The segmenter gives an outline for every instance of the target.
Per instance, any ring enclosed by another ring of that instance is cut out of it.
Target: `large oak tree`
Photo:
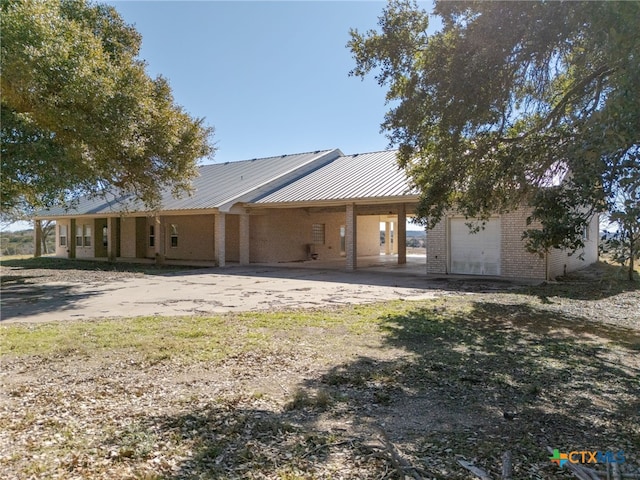
[[[410,0],[391,0],[379,19],[380,30],[362,33],[352,29],[349,45],[357,64],[351,74],[362,77],[373,72],[380,84],[388,88],[387,97],[390,107],[382,125],[392,144],[399,146],[401,164],[422,193],[418,212],[424,224],[435,225],[448,209],[454,208],[471,218],[487,219],[492,213],[509,211],[525,204],[533,206],[530,229],[523,233],[532,251],[544,252],[553,247],[580,248],[584,227],[595,212],[618,208],[620,188],[632,199],[626,226],[634,227],[640,190],[640,2],[565,2],[547,1],[525,2],[436,2],[433,14],[441,19],[442,27],[434,33],[428,33],[429,15]]]
[[[197,173],[197,160],[213,153],[211,128],[205,126],[202,119],[194,119],[175,103],[168,82],[162,77],[153,79],[146,74],[144,62],[138,58],[141,38],[135,29],[124,22],[113,7],[76,0],[2,0],[0,9],[2,38],[1,47],[1,113],[2,157],[1,206],[4,216],[61,203],[67,203],[80,195],[133,194],[148,207],[156,207],[161,189],[172,188],[176,193],[188,190],[192,179]]]

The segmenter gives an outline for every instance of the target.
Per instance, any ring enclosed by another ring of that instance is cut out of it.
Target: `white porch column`
[[[250,262],[250,216],[247,214],[241,214],[239,218],[239,261],[240,265],[248,265]]]
[[[351,203],[346,205],[346,220],[345,224],[346,228],[345,236],[346,258],[346,270],[355,270],[357,267],[357,215],[355,205]]]
[[[34,257],[36,258],[42,256],[42,231],[41,220],[34,220]]]
[[[406,208],[403,203],[398,209],[397,235],[397,239],[398,265],[406,264]]]
[[[397,255],[398,251],[398,222],[396,221],[395,222],[391,222],[392,224],[393,234],[392,249],[392,253]]]
[[[391,251],[391,247],[390,240],[391,242],[390,233],[390,223],[389,221],[385,221],[385,255],[390,255]]]
[[[214,258],[218,267],[225,267],[226,254],[225,247],[226,243],[225,240],[226,234],[225,228],[226,214],[221,212],[215,214],[214,237]]]

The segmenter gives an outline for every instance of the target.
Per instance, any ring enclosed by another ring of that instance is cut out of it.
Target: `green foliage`
[[[204,126],[202,119],[193,119],[175,104],[167,81],[161,77],[153,79],[146,74],[144,62],[138,59],[141,37],[132,26],[126,25],[113,7],[88,3],[84,0],[67,0],[23,1],[3,0],[0,5],[2,38],[1,53],[2,77],[1,123],[2,151],[1,209],[3,213],[64,203],[80,196],[132,193],[149,207],[157,205],[161,189],[169,187],[176,193],[189,189],[190,181],[197,173],[196,160],[213,152],[210,140],[212,129]]]
[[[532,205],[531,228],[524,234],[532,251],[544,252],[555,246],[575,249],[582,246],[582,232],[593,214],[613,205],[623,177],[637,183],[640,173],[637,156],[640,134],[640,33],[636,24],[640,14],[640,2],[437,2],[433,14],[442,18],[442,30],[427,34],[429,15],[410,0],[391,0],[379,20],[380,31],[352,32],[349,46],[357,63],[351,74],[362,77],[374,71],[380,84],[388,88],[387,99],[391,106],[382,124],[392,144],[399,144],[400,162],[422,193],[418,213],[423,224],[434,226],[449,208],[455,208],[468,217],[485,219],[493,213],[510,211],[525,204]]]
[[[627,157],[622,164],[623,175],[619,178],[615,196],[610,203],[609,210],[609,221],[617,227],[615,232],[610,238],[604,239],[607,251],[617,263],[628,266],[628,280],[634,280],[635,261],[640,259],[640,176],[633,174],[633,163],[638,163],[638,149]]]
[[[27,255],[33,255],[34,251],[34,234],[33,230],[22,230],[24,231],[10,232],[1,231],[0,236],[0,256]],[[43,253],[47,253],[55,251],[55,240],[52,236],[48,235],[45,242],[43,242]]]

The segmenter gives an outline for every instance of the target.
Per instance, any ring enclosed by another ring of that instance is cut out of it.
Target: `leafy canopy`
[[[144,62],[138,59],[141,38],[134,28],[126,24],[113,7],[88,3],[82,0],[3,0],[0,5],[2,39],[1,46],[1,120],[2,150],[1,211],[6,214],[63,203],[83,195],[95,195],[132,193],[149,207],[156,206],[163,188],[172,188],[175,194],[189,189],[191,179],[197,174],[196,162],[199,158],[212,155],[212,129],[205,126],[202,119],[193,119],[175,103],[168,82],[161,77],[153,79],[146,74]]]
[[[410,0],[391,0],[379,19],[380,31],[373,30],[363,33],[353,30],[348,45],[357,63],[351,74],[362,77],[374,72],[380,85],[387,87],[387,100],[391,107],[382,125],[393,145],[399,145],[399,161],[422,193],[418,213],[423,223],[432,226],[452,207],[471,218],[486,219],[492,213],[509,211],[526,203],[533,206],[529,230],[524,234],[532,251],[544,252],[553,247],[582,247],[582,232],[594,212],[602,211],[615,202],[617,188],[622,184],[639,189],[640,99],[640,2],[436,2],[433,14],[442,20],[442,28],[434,33],[428,33],[429,15]]]

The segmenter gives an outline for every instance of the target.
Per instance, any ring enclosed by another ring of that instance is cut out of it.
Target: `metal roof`
[[[343,154],[337,149],[312,152],[200,166],[199,175],[192,183],[195,192],[190,196],[186,195],[182,198],[175,199],[169,190],[163,191],[160,211],[214,209],[227,210],[233,203],[250,201],[255,197],[267,194],[338,157]],[[39,213],[38,217],[54,217],[78,215],[94,215],[141,211],[145,210],[139,202],[131,201],[131,195],[107,200],[100,198],[83,198],[75,205],[64,207],[56,207]]]
[[[400,169],[397,162],[397,151],[393,150],[344,156],[339,157],[328,164],[301,178],[296,181],[254,201],[259,204],[344,200],[370,199],[386,197],[417,196],[419,192],[411,188],[404,170]]]

